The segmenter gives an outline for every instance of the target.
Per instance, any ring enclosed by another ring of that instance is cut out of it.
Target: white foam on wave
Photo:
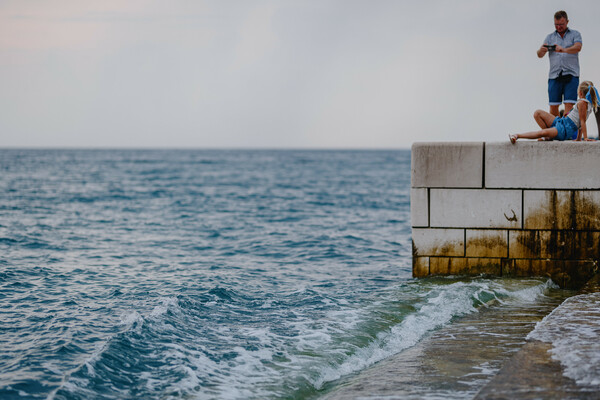
[[[504,287],[499,287],[495,290],[500,294],[507,296],[511,301],[516,301],[526,303],[532,303],[536,301],[545,296],[546,292],[550,289],[557,289],[560,287],[554,283],[550,278],[544,282],[540,284],[512,291]],[[527,281],[520,281],[517,283],[522,284]]]
[[[124,327],[116,334],[108,337],[104,340],[96,343],[93,350],[87,358],[83,360],[79,367],[68,373],[63,375],[61,384],[49,394],[48,399],[53,399],[60,389],[65,389],[70,392],[88,393],[87,387],[89,383],[89,379],[85,378],[78,378],[71,375],[84,367],[88,376],[92,377],[96,376],[95,365],[102,355],[107,349],[112,340],[118,335],[130,331],[140,331],[146,320],[137,310],[125,312],[120,315],[118,324]],[[177,299],[173,297],[159,298],[160,304],[154,307],[149,316],[154,319],[158,318],[166,313],[169,307],[174,308],[178,307]]]
[[[127,312],[123,313],[120,317],[120,325],[124,325],[126,329],[131,329],[134,325],[138,324],[140,325],[144,323],[144,320],[140,313],[136,311],[130,311],[132,312]]]
[[[365,327],[373,326],[373,322],[386,323],[376,315],[382,313],[393,319],[393,304],[397,302],[398,290],[392,290],[384,296],[385,301],[370,302],[367,306],[359,301],[340,302],[326,298],[329,305],[322,313],[320,309],[295,310],[296,317],[288,320],[282,313],[281,326],[251,325],[232,328],[225,325],[211,327],[212,331],[231,338],[237,344],[227,350],[228,356],[209,357],[212,351],[196,343],[191,345],[171,343],[158,355],[171,371],[178,371],[181,378],[169,385],[167,391],[181,395],[199,394],[201,382],[211,381],[210,388],[201,389],[207,395],[225,399],[270,397],[289,394],[289,387],[305,387],[309,385],[319,389],[326,383],[358,371],[416,344],[429,332],[450,323],[453,318],[475,312],[480,305],[495,299],[522,301],[533,301],[543,294],[551,283],[530,282],[523,284],[500,282],[492,280],[457,282],[441,285],[435,284],[423,294],[411,293],[419,299],[414,310],[399,323],[370,339]],[[176,298],[162,297],[147,318],[159,319],[169,311],[181,311]],[[124,322],[134,329],[144,323],[144,318],[134,313],[124,318]],[[143,376],[147,388],[157,387],[156,377]],[[364,335],[363,342],[355,340],[357,336]],[[245,338],[246,345],[242,345],[240,338]]]
[[[366,347],[358,349],[354,354],[344,360],[341,364],[322,368],[317,379],[312,383],[319,390],[325,383],[336,380],[346,375],[357,372],[373,364],[416,344],[426,333],[450,322],[452,318],[476,311],[472,301],[479,291],[488,289],[486,284],[471,284],[459,282],[447,285],[431,292],[425,303],[421,305],[416,313],[408,315],[401,323],[392,327],[389,331],[378,334],[376,340]]]
[[[211,327],[211,331],[230,338],[232,346],[226,350],[226,358],[200,343],[161,343],[166,347],[151,356],[161,359],[167,370],[178,372],[178,378],[161,389],[182,396],[203,393],[208,397],[212,396],[225,399],[287,396],[291,387],[300,388],[310,386],[320,389],[326,383],[358,371],[416,344],[429,332],[450,323],[453,318],[475,312],[478,306],[499,297],[527,301],[535,299],[545,291],[547,284],[541,284],[531,287],[531,282],[504,290],[507,285],[491,280],[439,284],[435,284],[430,288],[418,286],[419,291],[412,292],[401,289],[402,294],[411,293],[414,309],[399,323],[382,332],[369,334],[369,329],[380,330],[379,324],[385,324],[386,318],[397,318],[398,289],[390,289],[383,300],[366,303],[359,301],[339,301],[327,299],[330,306],[294,310],[295,317],[289,320],[283,310],[280,321],[281,326],[255,325],[232,327],[217,325]],[[150,312],[143,316],[137,310],[121,315],[122,331],[142,329],[145,324],[154,326],[170,312],[183,313],[175,297],[159,298]],[[145,387],[150,390],[156,389],[165,383],[159,376],[149,372],[140,377]],[[62,387],[81,393],[85,392],[86,383],[73,378]],[[94,363],[105,350],[101,346],[85,364],[89,376],[94,376]],[[201,387],[206,381],[211,381],[210,387]]]
[[[163,315],[170,309],[179,309],[178,301],[176,297],[161,297],[159,300],[160,304],[155,306],[151,313],[150,312],[150,317],[154,318],[159,317]]]
[[[534,302],[544,295],[548,289],[556,286],[549,280],[541,284],[536,280],[534,286],[530,286],[532,282],[515,282],[516,287],[505,287],[506,281],[484,281],[459,282],[437,287],[431,291],[422,294],[422,303],[415,313],[409,315],[400,323],[394,326],[388,331],[380,333],[372,343],[365,347],[358,350],[339,364],[326,366],[319,371],[318,378],[313,381],[314,386],[318,389],[322,388],[324,384],[361,370],[417,344],[427,333],[450,323],[453,318],[478,311],[474,304],[487,306],[488,299],[502,301]],[[523,289],[523,284],[528,285]]]
[[[551,354],[553,359],[562,363],[564,375],[574,380],[578,385],[595,386],[600,386],[600,325],[600,293],[573,296],[569,298],[537,324],[533,331],[527,336],[527,340],[537,340],[552,344]]]
[[[266,398],[273,394],[267,387],[274,382],[281,381],[282,376],[279,372],[270,368],[264,362],[273,358],[273,352],[269,349],[263,348],[252,351],[236,345],[230,350],[236,354],[234,359],[215,361],[209,358],[201,351],[193,350],[187,347],[171,344],[171,351],[164,354],[165,358],[174,370],[181,372],[184,377],[171,385],[168,389],[181,395],[193,393],[199,393],[201,382],[210,376],[212,381],[211,388],[204,388],[206,396],[210,398],[232,399],[247,398]]]
[[[356,310],[346,308],[339,310],[331,311],[327,313],[327,317],[332,320],[336,321],[338,326],[337,330],[346,332],[354,329],[362,322],[363,318],[360,312],[356,312]],[[379,304],[374,304],[375,307]]]
[[[267,398],[273,393],[267,388],[275,382],[282,380],[280,373],[264,363],[272,360],[274,355],[273,346],[280,340],[277,335],[272,333],[268,327],[243,327],[232,333],[229,328],[215,325],[214,330],[226,336],[234,334],[258,340],[259,344],[255,350],[247,349],[241,346],[234,346],[227,350],[232,354],[234,358],[213,359],[206,355],[212,351],[197,342],[192,345],[186,344],[185,340],[180,343],[173,342],[161,344],[167,349],[161,350],[151,356],[161,359],[165,369],[177,373],[180,377],[169,384],[164,390],[178,396],[189,396],[193,393],[197,395],[202,392],[208,398],[236,399],[241,398]],[[155,308],[155,315],[164,315],[165,311],[163,306],[177,310],[178,306],[173,299],[166,298],[161,300],[161,304]],[[145,383],[145,388],[152,389],[160,385],[161,381],[151,374],[147,373],[140,377]],[[210,387],[201,387],[208,378],[211,382]]]

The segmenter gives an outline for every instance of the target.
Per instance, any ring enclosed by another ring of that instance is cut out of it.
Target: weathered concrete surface
[[[524,190],[523,195],[524,229],[571,229],[588,231],[593,230],[600,231],[600,191],[562,190]]]
[[[429,262],[431,257],[413,257],[413,277],[417,277],[419,278],[428,276],[430,273],[430,266]]]
[[[491,257],[506,258],[508,255],[508,230],[502,230],[466,229],[466,257]]]
[[[414,143],[411,152],[411,179],[413,188],[426,187],[477,188],[482,187],[483,173],[483,142],[439,142],[435,143]]]
[[[430,189],[430,226],[449,228],[459,227],[470,228],[522,228],[522,190],[494,190],[472,189],[468,190],[454,189]]]
[[[551,259],[569,259],[573,257],[573,251],[575,235],[573,231],[569,231],[565,230],[561,231],[521,230],[511,230],[509,233],[509,258]]]
[[[600,163],[600,143],[560,141],[545,142],[529,141],[519,141],[514,145],[508,143],[485,143],[485,188],[565,189],[600,189],[600,174],[591,171],[597,171]]]
[[[415,228],[412,230],[413,250],[413,256],[464,256],[464,230],[460,229],[437,229]]]
[[[552,360],[548,353],[551,348],[550,344],[535,341],[527,344],[510,360],[505,364],[497,376],[479,392],[475,399],[480,400],[512,400],[555,399],[559,400],[570,399],[599,399],[598,394],[593,392],[586,392],[582,393],[573,380],[563,376],[560,363]]]
[[[455,257],[430,257],[429,264],[429,269],[430,275],[477,275],[482,274],[500,276],[502,269],[502,258],[477,258]]]
[[[524,229],[570,229],[574,227],[575,210],[573,202],[574,192],[570,191],[544,190],[524,190],[523,195]]]
[[[574,242],[575,244],[573,254],[573,259],[592,259],[596,260],[600,259],[600,232],[596,231],[580,231],[574,233]]]
[[[575,224],[575,229],[580,230],[600,230],[600,191],[576,191],[574,196],[575,208],[575,215],[576,219]],[[598,162],[599,167],[595,168],[597,172],[600,168],[600,158]],[[600,177],[600,173],[596,172],[592,174]]]
[[[496,273],[498,264],[495,260],[500,259],[500,274],[514,276],[550,276],[560,286],[572,287],[583,284],[598,268],[600,261],[600,173],[595,173],[600,167],[600,143],[561,143],[519,142],[514,146],[508,143],[417,143],[413,146],[412,163],[413,168],[411,214],[414,229],[413,242],[414,257],[431,257],[426,268],[422,265],[414,266],[413,271],[421,277],[428,271],[430,275]],[[462,245],[460,240],[461,232],[464,237]],[[479,168],[478,175],[472,170]]]
[[[562,261],[543,259],[509,259],[503,266],[502,276],[517,277],[540,276],[547,276],[553,279],[554,283],[558,283],[564,281],[564,262]]]
[[[565,288],[578,289],[581,287],[581,282],[585,282],[595,275],[599,273],[599,266],[597,260],[566,260],[563,267],[565,279],[560,285]]]
[[[599,272],[598,262],[594,260],[562,260],[540,259],[509,259],[503,259],[502,268],[502,276],[515,277],[547,276],[562,288],[579,289],[582,285]]]
[[[411,196],[410,200],[411,204],[411,223],[413,227],[429,227],[429,217],[428,194],[428,189],[424,188],[411,188]]]

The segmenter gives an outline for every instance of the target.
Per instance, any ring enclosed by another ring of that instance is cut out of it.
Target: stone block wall
[[[548,276],[563,287],[576,287],[586,281],[597,272],[600,258],[600,143],[582,142],[518,142],[514,145],[507,143],[470,142],[416,143],[412,146],[411,212],[413,248],[413,277],[423,277],[433,275],[470,275],[485,274],[507,276]]]

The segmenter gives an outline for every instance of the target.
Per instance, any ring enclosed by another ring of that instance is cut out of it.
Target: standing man
[[[538,58],[542,58],[548,52],[550,67],[549,71],[548,88],[550,113],[556,116],[559,116],[559,108],[560,104],[565,103],[565,116],[572,109],[577,100],[577,90],[579,83],[579,75],[580,71],[578,54],[581,50],[582,46],[582,38],[580,33],[567,27],[569,21],[566,11],[557,11],[554,16],[555,31],[546,36],[543,44],[537,51]]]

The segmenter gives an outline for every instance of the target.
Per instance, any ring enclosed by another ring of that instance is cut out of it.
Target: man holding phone
[[[542,58],[548,52],[550,66],[548,84],[549,103],[550,107],[550,113],[556,116],[559,116],[559,107],[564,101],[565,107],[565,116],[572,109],[577,100],[577,90],[579,83],[579,71],[580,73],[578,53],[582,50],[582,38],[580,33],[567,27],[569,21],[566,11],[557,11],[554,15],[554,24],[556,30],[545,38],[544,43],[537,51],[538,58]]]

